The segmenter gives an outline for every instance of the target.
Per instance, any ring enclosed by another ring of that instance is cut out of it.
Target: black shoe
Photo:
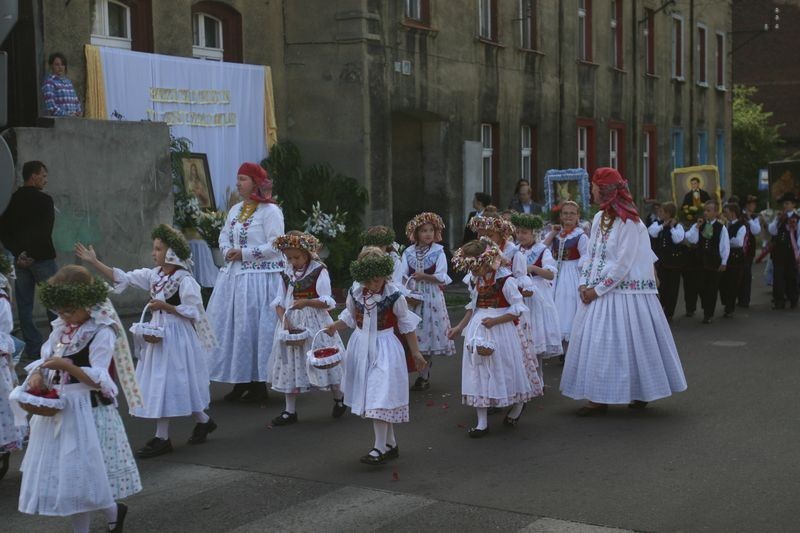
[[[641,410],[646,408],[649,402],[637,400],[633,400],[632,402],[628,404],[628,408],[631,409],[637,410]]]
[[[170,439],[162,439],[155,437],[147,442],[145,446],[136,452],[136,456],[140,458],[150,458],[172,452],[173,450]]]
[[[10,452],[5,452],[0,455],[0,479],[1,481],[8,471],[9,467]]]
[[[484,429],[482,429],[472,428],[468,430],[468,434],[469,438],[481,438],[488,434],[489,432],[489,428],[488,426]]]
[[[249,383],[236,383],[230,392],[223,397],[224,400],[230,402],[234,402],[238,401],[247,390],[249,386]]]
[[[399,446],[396,445],[394,446],[387,444],[387,446],[389,449],[388,451],[384,453],[384,456],[387,460],[400,458],[399,457]]]
[[[337,419],[343,416],[346,412],[347,407],[343,404],[343,398],[338,400],[334,398],[334,406],[332,412],[332,417]]]
[[[213,432],[217,427],[216,423],[210,418],[206,423],[197,423],[194,428],[191,436],[188,440],[188,444],[198,444],[205,443],[207,439],[207,435]]]
[[[507,413],[503,421],[504,426],[509,427],[516,427],[528,403],[524,403],[521,410],[519,415],[515,418],[510,418],[509,413],[513,410],[513,406]]]
[[[119,533],[123,533],[124,522],[127,514],[128,508],[126,504],[117,501],[117,518],[115,522],[110,522],[109,525],[114,524],[114,527],[108,527],[109,532]]]
[[[386,455],[381,452],[377,448],[373,448],[369,453],[365,455],[360,458],[360,462],[369,465],[373,466],[383,464],[386,462]],[[377,452],[377,456],[372,454],[371,452]]]
[[[283,411],[280,415],[272,419],[272,426],[281,426],[290,425],[298,422],[298,418],[297,413],[288,413],[287,411]]]
[[[268,391],[265,382],[252,382],[247,385],[247,391],[240,397],[239,401],[243,403],[255,403],[265,401],[268,397]]]
[[[430,388],[429,380],[425,379],[419,376],[409,390],[414,391],[424,391]]]
[[[702,321],[702,324],[711,324],[712,322],[712,317],[704,317]]]

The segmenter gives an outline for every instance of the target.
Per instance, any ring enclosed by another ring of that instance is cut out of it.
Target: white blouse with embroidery
[[[272,246],[273,240],[284,233],[284,220],[282,211],[277,205],[269,203],[260,203],[257,207],[252,216],[243,222],[238,219],[245,202],[240,202],[231,208],[224,227],[220,233],[219,244],[223,257],[232,249],[242,249],[242,261],[228,262],[221,268],[221,272],[245,273],[250,272],[281,272],[284,268],[283,254]]]

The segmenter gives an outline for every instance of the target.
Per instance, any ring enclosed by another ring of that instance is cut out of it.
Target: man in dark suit
[[[690,179],[691,190],[684,196],[682,206],[693,206],[701,208],[705,205],[705,202],[709,201],[711,198],[708,192],[700,188],[700,179],[695,176]]]
[[[473,207],[474,211],[470,212],[465,228],[463,237],[462,244],[478,238],[477,234],[469,229],[469,224],[473,217],[481,215],[486,206],[491,205],[492,199],[489,194],[482,192],[478,192],[474,194],[473,203]]]

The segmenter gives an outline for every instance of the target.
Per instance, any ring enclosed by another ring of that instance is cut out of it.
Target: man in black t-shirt
[[[20,323],[28,355],[32,357],[38,357],[43,339],[33,320],[33,312],[35,289],[36,284],[43,282],[56,273],[57,267],[55,260],[56,255],[52,240],[55,213],[53,199],[43,191],[47,181],[48,169],[41,161],[28,161],[23,166],[23,185],[14,192],[7,208],[0,218],[0,238],[5,248],[14,255],[16,269],[15,296]],[[50,314],[51,320],[56,317]]]

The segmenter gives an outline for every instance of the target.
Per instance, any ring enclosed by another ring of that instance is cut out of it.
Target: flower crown
[[[387,254],[379,257],[369,256],[362,259],[351,262],[350,267],[350,272],[354,281],[359,282],[367,281],[372,279],[385,278],[392,276],[394,269],[394,261]]]
[[[187,241],[181,232],[165,224],[161,224],[152,230],[151,238],[154,239],[158,238],[170,248],[180,260],[185,261],[190,258],[191,252]]]
[[[442,218],[438,214],[431,212],[423,212],[413,217],[406,225],[406,235],[409,241],[413,243],[416,242],[416,233],[419,228],[426,224],[432,224],[435,233],[434,242],[440,242],[442,239],[442,233],[445,228],[445,225]]]
[[[513,213],[511,219],[513,226],[527,228],[533,230],[541,229],[543,226],[543,221],[540,216],[531,214]]]
[[[470,229],[474,232],[483,231],[492,231],[497,232],[506,237],[508,237],[514,233],[515,229],[514,225],[510,222],[500,217],[492,216],[475,216],[470,220],[469,225]]]
[[[375,246],[379,247],[392,246],[396,238],[395,231],[387,227],[374,226],[361,234],[361,238],[362,246]]]
[[[107,299],[110,288],[106,282],[94,277],[92,283],[72,283],[52,285],[47,282],[39,284],[40,300],[45,309],[61,310],[88,309],[103,302]]]
[[[453,255],[451,262],[456,270],[464,272],[471,271],[487,266],[493,267],[501,257],[501,252],[499,248],[496,244],[486,237],[481,237],[479,242],[485,245],[484,251],[478,256],[465,256],[463,249],[464,247],[458,249]]]
[[[281,235],[273,240],[273,247],[282,252],[288,249],[295,249],[304,250],[314,256],[320,248],[320,241],[312,235],[307,233],[303,233],[298,235],[290,234]]]
[[[0,275],[6,275],[10,274],[13,270],[13,266],[10,261],[8,257],[4,252],[0,252]]]

